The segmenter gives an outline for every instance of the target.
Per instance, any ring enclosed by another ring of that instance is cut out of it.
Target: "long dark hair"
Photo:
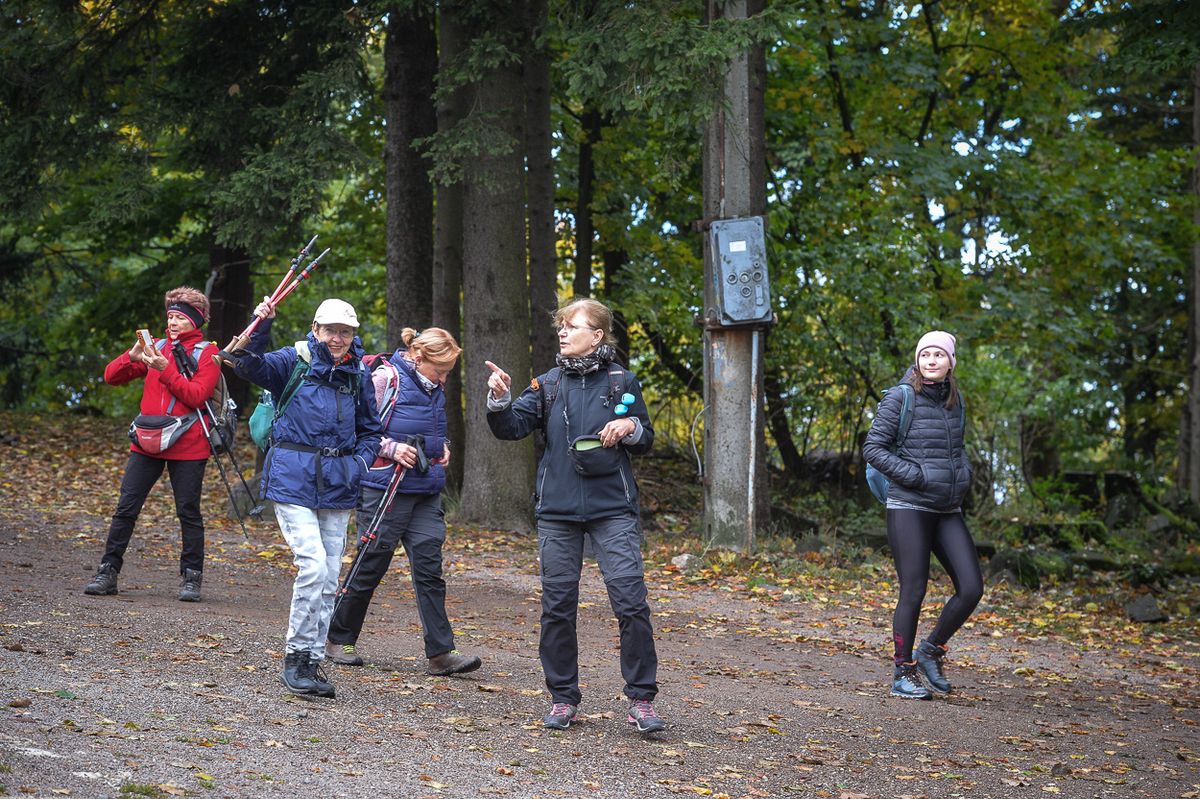
[[[947,375],[946,380],[950,386],[944,406],[949,409],[955,407],[959,400],[959,392],[955,375],[953,369]],[[911,372],[907,380],[913,387],[915,392],[920,392],[924,385],[924,380],[918,365]]]

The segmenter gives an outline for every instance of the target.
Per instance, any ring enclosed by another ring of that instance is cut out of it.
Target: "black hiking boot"
[[[908,699],[927,700],[931,698],[931,692],[922,683],[919,669],[914,662],[895,665],[890,695]]]
[[[202,573],[200,570],[188,569],[184,569],[181,579],[181,585],[179,597],[179,601],[192,602],[199,602],[201,599],[201,593]]]
[[[117,583],[118,573],[110,563],[102,563],[96,574],[86,586],[83,592],[88,595],[114,595],[118,593]]]
[[[320,666],[320,662],[315,660],[309,655],[303,671],[306,677],[312,681],[314,688],[312,692],[314,695],[326,698],[335,698],[335,687],[327,678]]]
[[[305,650],[286,653],[281,678],[288,690],[297,695],[314,695],[318,692],[316,684],[308,672],[308,665],[310,658],[310,651]]]
[[[952,688],[951,684],[945,676],[943,670],[942,661],[947,651],[945,647],[936,645],[926,640],[922,640],[914,653],[916,663],[930,689],[937,694],[948,694]]]

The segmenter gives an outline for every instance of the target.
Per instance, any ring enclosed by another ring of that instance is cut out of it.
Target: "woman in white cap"
[[[948,641],[966,621],[982,597],[983,583],[976,547],[964,521],[961,505],[971,482],[971,469],[964,450],[964,407],[955,376],[956,338],[945,331],[931,331],[922,336],[915,350],[915,360],[898,389],[887,392],[880,403],[863,447],[863,457],[889,480],[886,506],[888,540],[897,571],[900,592],[893,619],[894,666],[891,694],[902,698],[929,699],[933,693],[946,694],[952,689],[942,669]],[[932,553],[952,579],[955,592],[945,605],[932,632],[914,648],[918,620],[928,581]]]
[[[275,309],[267,298],[254,311],[262,320],[246,348],[237,353],[236,373],[271,392],[278,402],[263,470],[261,496],[272,501],[281,531],[293,551],[297,574],[294,582],[282,680],[290,692],[334,698],[335,690],[320,668],[337,586],[348,521],[357,503],[361,481],[377,454],[382,434],[371,377],[362,362],[363,351],[356,333],[359,323],[353,306],[339,299],[327,299],[319,305],[306,340],[264,354]]]

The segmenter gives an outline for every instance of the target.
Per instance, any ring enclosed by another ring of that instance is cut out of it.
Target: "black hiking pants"
[[[537,523],[542,589],[542,607],[539,652],[546,683],[554,701],[578,706],[581,698],[579,682],[577,618],[585,535],[589,539],[604,579],[612,611],[618,622],[621,671],[625,681],[624,693],[632,700],[653,700],[657,694],[657,658],[645,583],[641,549],[641,526],[635,513],[580,523],[541,519]]]
[[[204,524],[200,508],[201,492],[207,459],[191,460],[170,460],[152,457],[136,452],[131,452],[124,472],[117,507],[112,518],[102,562],[111,564],[117,572],[121,570],[125,553],[144,502],[165,468],[168,472],[175,501],[176,514],[180,522],[182,541],[180,560],[180,575],[187,569],[202,571],[204,559]]]
[[[363,555],[359,567],[332,617],[327,638],[331,644],[355,644],[361,632],[374,592],[387,571],[398,546],[402,546],[408,555],[418,614],[423,629],[425,656],[429,658],[454,650],[454,636],[445,607],[446,585],[443,576],[442,549],[447,535],[441,494],[396,494],[392,507],[380,522],[377,539]],[[374,488],[364,488],[357,517],[358,529],[364,532],[385,493]]]

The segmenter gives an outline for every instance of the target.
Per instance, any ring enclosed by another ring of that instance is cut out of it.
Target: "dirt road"
[[[164,487],[157,487],[133,541],[116,597],[85,597],[80,591],[97,564],[107,520],[98,509],[115,496],[120,469],[97,452],[92,477],[41,486],[28,453],[9,445],[0,463],[0,775],[0,794],[54,797],[202,796],[227,797],[653,797],[678,795],[864,797],[1200,797],[1200,652],[1194,627],[1175,623],[1150,630],[1091,621],[1084,604],[1102,597],[1052,598],[992,594],[952,651],[953,697],[928,703],[887,697],[889,608],[885,573],[825,579],[819,571],[788,586],[687,579],[659,558],[648,569],[660,657],[660,711],[669,722],[667,732],[645,739],[627,727],[616,655],[616,630],[594,565],[585,574],[581,619],[582,722],[565,732],[546,733],[539,722],[548,705],[537,658],[538,589],[532,543],[523,537],[453,529],[448,549],[450,609],[462,651],[483,656],[484,668],[463,678],[426,677],[408,572],[397,563],[386,579],[360,642],[370,666],[331,668],[337,700],[304,700],[287,695],[278,679],[291,578],[289,558],[271,523],[253,526],[250,545],[229,523],[211,522],[203,603],[177,602],[177,533]],[[1057,623],[1074,614],[1073,636],[1052,633]],[[931,587],[930,598],[946,596],[945,579]]]

